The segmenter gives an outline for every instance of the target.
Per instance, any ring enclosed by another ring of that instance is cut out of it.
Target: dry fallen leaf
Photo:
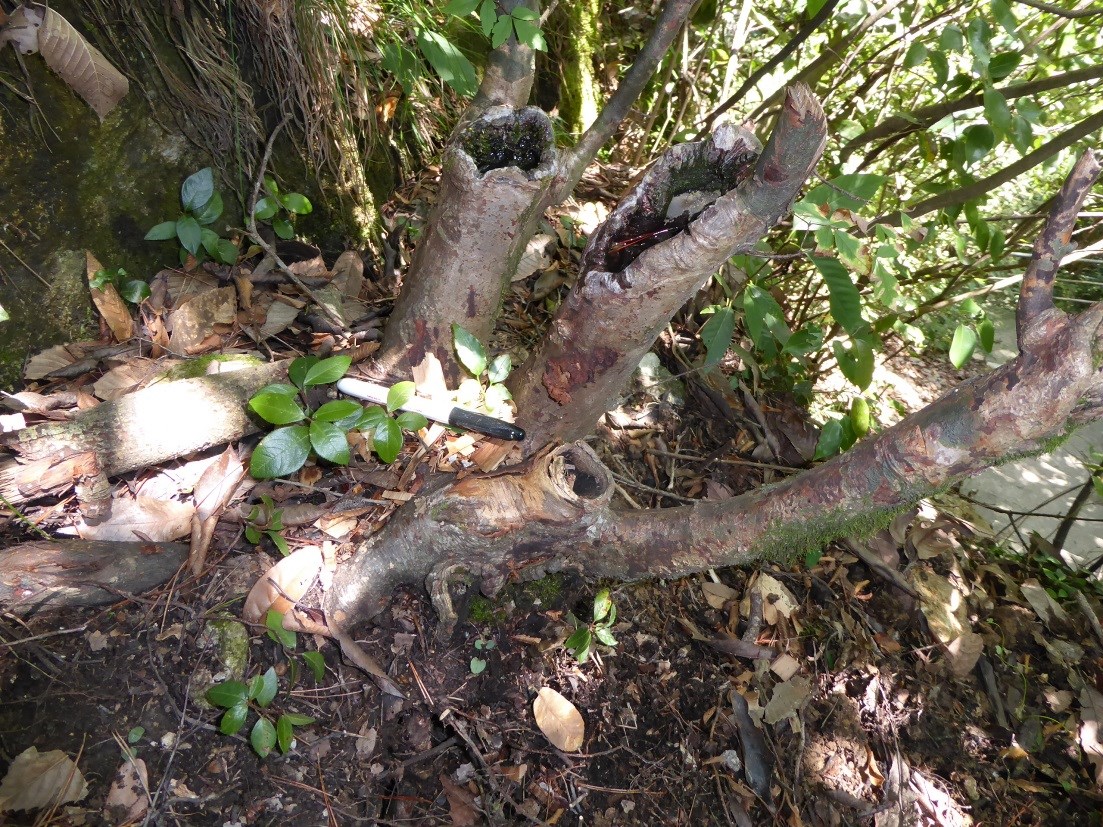
[[[795,716],[800,707],[811,691],[811,683],[808,678],[801,676],[778,684],[774,689],[771,697],[765,708],[764,721],[768,724],[772,725],[785,718]]]
[[[1037,614],[1047,625],[1057,620],[1064,622],[1069,620],[1067,613],[1048,593],[1036,578],[1030,578],[1020,583],[1020,588],[1024,597]]]
[[[579,711],[570,701],[557,691],[545,686],[539,692],[533,706],[533,711],[536,722],[541,731],[554,746],[564,752],[575,752],[580,748],[584,740],[584,721]]]
[[[91,287],[95,274],[105,268],[90,252],[86,251],[86,274],[89,284],[90,294],[97,309],[111,330],[117,341],[126,343],[134,336],[134,323],[127,305],[113,284],[107,282],[102,289]]]
[[[738,592],[723,583],[704,582],[701,586],[707,603],[714,609],[722,609],[727,602],[738,598]]]
[[[47,9],[44,24],[39,34],[39,46],[40,52],[47,65],[95,111],[101,121],[112,111],[127,93],[129,86],[127,78],[120,72],[63,17],[52,9]]]
[[[920,607],[932,632],[941,643],[948,643],[957,638],[965,631],[969,629],[968,610],[964,596],[948,579],[928,570],[917,567],[910,572],[909,578],[920,596]]]
[[[193,504],[140,496],[134,499],[116,499],[111,502],[110,513],[107,519],[93,525],[81,521],[77,526],[79,536],[86,540],[130,542],[144,540],[156,542],[169,541],[189,535],[191,528],[191,521],[195,510]]]
[[[104,817],[110,824],[136,824],[144,819],[149,807],[148,780],[148,772],[145,762],[141,759],[127,759],[119,766],[104,804]]]
[[[32,746],[21,753],[13,760],[0,786],[0,812],[37,809],[82,800],[88,793],[88,787],[82,774],[74,762],[61,749],[40,753]]]
[[[285,614],[292,608],[293,604],[302,598],[311,587],[322,570],[322,553],[318,547],[308,546],[294,552],[274,565],[252,588],[246,600],[243,611],[243,618],[249,622],[260,622],[270,608]]]
[[[984,646],[983,637],[971,631],[967,630],[962,632],[960,636],[948,644],[951,669],[954,675],[958,677],[963,677],[972,671],[983,651]]]
[[[1095,779],[1097,788],[1103,788],[1103,695],[1089,686],[1085,686],[1080,693],[1081,721],[1079,736],[1081,747],[1095,769]]]

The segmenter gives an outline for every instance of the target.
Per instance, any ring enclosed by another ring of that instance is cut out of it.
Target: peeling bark
[[[582,257],[580,278],[558,311],[539,349],[515,372],[509,383],[518,411],[518,421],[528,435],[523,448],[528,455],[550,443],[577,440],[591,431],[600,416],[610,408],[644,355],[674,315],[731,255],[750,248],[785,214],[822,153],[827,129],[820,104],[804,86],[790,90],[774,131],[763,153],[753,135],[735,127],[721,126],[710,140],[676,146],[662,157],[591,238]],[[627,250],[617,251],[623,244],[672,222],[671,208],[680,199],[699,194],[708,205],[685,231],[650,248],[625,264]]]

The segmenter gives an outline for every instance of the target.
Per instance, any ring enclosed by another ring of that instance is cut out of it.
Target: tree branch
[[[666,0],[662,10],[648,41],[637,55],[615,91],[595,120],[573,149],[563,152],[561,159],[562,167],[555,187],[550,191],[544,207],[559,203],[571,193],[589,164],[603,145],[613,136],[623,120],[648,83],[694,4],[694,0]]]
[[[726,112],[765,76],[776,68],[818,29],[821,24],[828,20],[838,4],[839,0],[827,0],[814,17],[804,22],[796,34],[771,59],[754,71],[749,76],[729,98],[712,110],[703,122],[704,128],[710,130],[716,119]]]
[[[844,161],[860,147],[881,139],[896,138],[924,129],[953,113],[983,106],[983,91],[976,91],[954,100],[944,101],[912,110],[907,116],[895,115],[889,117],[849,141],[840,151],[840,159]],[[1020,97],[1097,79],[1103,77],[1103,63],[1049,77],[1005,86],[997,90],[1009,101]]]
[[[1055,203],[1043,230],[1036,240],[1032,258],[1024,275],[1016,317],[1017,335],[1020,350],[1024,349],[1027,332],[1043,313],[1053,307],[1053,284],[1057,270],[1065,255],[1072,251],[1070,239],[1080,209],[1100,173],[1100,164],[1089,149],[1082,155],[1065,181],[1056,198]]]
[[[1103,127],[1103,110],[1100,110],[1049,141],[1041,147],[990,176],[958,189],[938,194],[911,207],[906,213],[912,219],[934,211],[961,204],[982,196],[1010,181]],[[898,225],[900,221],[900,213],[889,213],[875,218],[870,225],[880,223]]]
[[[1016,2],[1065,18],[1076,19],[1103,15],[1103,9],[1065,9],[1059,6],[1037,0],[1016,0]]]

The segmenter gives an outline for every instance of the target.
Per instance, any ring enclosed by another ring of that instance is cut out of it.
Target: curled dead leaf
[[[20,753],[12,762],[0,786],[0,812],[37,809],[81,800],[88,795],[88,785],[76,764],[61,749],[40,753],[32,746]]]
[[[545,686],[539,692],[533,706],[533,711],[536,722],[541,731],[554,746],[564,752],[575,752],[581,747],[584,740],[585,725],[581,714],[571,702],[557,691]]]
[[[249,622],[260,622],[271,608],[285,615],[309,590],[321,572],[323,563],[321,551],[316,547],[304,547],[278,562],[253,586],[246,600],[243,612],[244,619]]]

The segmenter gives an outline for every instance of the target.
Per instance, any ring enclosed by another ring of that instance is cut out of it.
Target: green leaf
[[[373,430],[383,422],[389,419],[389,417],[385,410],[379,405],[374,405],[370,406],[366,406],[363,413],[356,424],[356,429],[366,432]]]
[[[350,458],[350,451],[345,431],[335,423],[315,420],[310,423],[309,433],[312,447],[318,456],[337,465],[348,465]]]
[[[266,611],[265,620],[265,625],[270,637],[278,643],[287,648],[294,648],[297,642],[297,636],[294,631],[287,629],[283,626],[283,614],[273,609]]]
[[[145,236],[145,240],[169,240],[175,238],[177,233],[176,229],[177,221],[166,221],[158,224],[151,228]]]
[[[1017,36],[1017,21],[1008,4],[1003,0],[992,0],[991,4],[992,16],[1009,35]]]
[[[840,421],[833,419],[825,423],[821,431],[814,455],[813,460],[819,460],[833,456],[839,452],[842,440],[842,427]]]
[[[483,0],[479,8],[480,23],[484,36],[490,37],[495,23],[498,18],[495,0]]]
[[[487,369],[487,358],[485,350],[480,342],[473,335],[457,324],[452,324],[454,346],[459,360],[471,375],[477,378]]]
[[[521,6],[519,6],[510,11],[515,20],[521,20],[534,21],[539,19],[539,15],[531,9]]]
[[[988,75],[992,82],[999,82],[1012,74],[1018,67],[1022,59],[1022,54],[1015,52],[1005,52],[992,56],[988,69]]]
[[[294,425],[277,429],[263,438],[254,450],[250,460],[250,472],[253,477],[259,479],[269,479],[288,475],[299,469],[305,464],[310,452],[310,436],[307,426]]]
[[[966,33],[970,48],[974,56],[974,68],[979,74],[987,71],[991,58],[990,49],[992,29],[984,18],[978,17],[970,21],[966,29]]]
[[[200,235],[202,245],[207,252],[213,256],[217,252],[219,237],[215,232],[207,228],[201,228]]]
[[[539,26],[529,21],[518,18],[518,11],[530,11],[526,9],[516,9],[513,14],[513,24],[517,39],[520,43],[538,51],[547,51],[546,41]]]
[[[248,543],[255,545],[259,543],[262,535],[259,529],[254,525],[247,525],[244,530],[244,535]]]
[[[994,338],[995,332],[993,323],[987,318],[981,320],[977,326],[977,331],[980,345],[985,352],[991,353],[994,345]]]
[[[309,651],[301,653],[304,660],[310,669],[316,683],[320,683],[325,678],[325,660],[323,654],[318,651]]]
[[[134,726],[128,733],[127,740],[128,744],[133,745],[137,743],[141,739],[145,732],[145,728],[141,726]]]
[[[219,727],[220,732],[225,735],[233,735],[237,733],[245,723],[248,712],[248,706],[246,702],[242,702],[230,707],[223,715]]]
[[[254,726],[250,734],[250,742],[256,752],[261,758],[265,758],[272,750],[276,742],[276,734],[275,729],[271,723],[266,719],[261,717]]]
[[[273,197],[266,196],[257,201],[255,207],[255,218],[259,220],[268,220],[275,216],[279,209],[280,205],[278,201]]]
[[[939,51],[930,51],[928,55],[928,60],[935,74],[937,86],[944,87],[948,79],[949,67],[947,58],[943,52]]]
[[[228,708],[247,702],[249,697],[247,685],[241,681],[231,680],[214,685],[208,689],[205,696],[208,702],[217,707]]]
[[[1001,258],[1006,248],[1006,239],[1004,234],[999,228],[993,228],[989,242],[988,251],[994,262]]]
[[[479,4],[480,0],[451,0],[444,7],[443,12],[447,15],[458,17],[465,17],[473,12]]]
[[[263,185],[266,192],[271,196],[275,198],[278,198],[280,194],[279,188],[275,179],[270,175],[265,175],[263,179]]]
[[[281,753],[285,754],[289,752],[293,739],[293,727],[290,721],[286,715],[281,715],[277,721],[276,728],[276,739]]]
[[[910,69],[920,65],[926,61],[928,56],[928,51],[925,45],[917,41],[911,44],[905,55],[903,63],[903,68]]]
[[[968,362],[974,352],[977,342],[977,334],[970,325],[959,324],[955,331],[949,352],[949,359],[955,368],[960,369]]]
[[[351,400],[339,399],[325,403],[315,411],[313,417],[313,421],[331,422],[343,426],[346,430],[355,424],[363,413],[363,406]]]
[[[387,418],[376,426],[373,436],[372,446],[375,452],[383,462],[388,464],[394,461],[400,453],[403,442],[402,431],[394,420]]]
[[[964,39],[960,28],[955,24],[951,24],[943,29],[939,41],[940,48],[944,52],[948,51],[961,52],[964,47]]]
[[[1033,124],[1040,124],[1044,113],[1041,106],[1032,98],[1024,97],[1016,100],[1016,113],[1028,121]]]
[[[489,386],[486,390],[484,396],[484,402],[486,409],[492,412],[502,407],[504,403],[512,399],[512,395],[506,386],[500,383],[496,383]]]
[[[717,364],[723,357],[728,350],[734,330],[735,318],[733,309],[729,306],[725,306],[709,316],[698,332],[706,350],[705,367]]]
[[[145,282],[138,279],[132,279],[126,281],[122,284],[119,292],[123,299],[128,302],[134,304],[138,304],[151,295],[150,286]]]
[[[208,225],[214,222],[222,213],[224,208],[223,199],[219,193],[215,192],[199,211],[195,215],[196,220],[202,225]]]
[[[249,401],[250,408],[266,421],[275,425],[285,425],[301,421],[305,418],[305,413],[297,403],[295,397],[287,394],[275,392],[262,392],[253,396]]]
[[[829,206],[833,210],[845,209],[855,211],[859,211],[873,199],[886,181],[885,176],[874,174],[856,174],[839,175],[829,181],[829,184],[821,184],[810,190],[802,200],[808,204]]]
[[[181,187],[181,202],[184,209],[195,212],[200,212],[214,196],[214,179],[213,172],[210,167],[206,167],[186,178]]]
[[[283,717],[287,719],[293,726],[304,726],[315,723],[316,719],[310,716],[296,713],[286,713]]]
[[[263,689],[264,680],[262,675],[257,675],[252,678],[249,683],[249,699],[252,700],[256,698]]]
[[[838,260],[813,256],[812,261],[823,277],[829,291],[829,305],[831,314],[851,336],[861,335],[869,328],[861,314],[861,297],[848,272]]]
[[[1012,115],[1003,95],[994,89],[987,89],[984,93],[984,108],[987,120],[997,137],[1003,137],[1009,133]]]
[[[401,413],[395,418],[395,422],[402,431],[414,433],[428,426],[428,420],[421,414],[414,412],[407,411]]]
[[[237,245],[228,239],[219,239],[217,246],[217,250],[211,254],[218,260],[224,264],[231,265],[236,264],[239,251]]]
[[[510,354],[500,354],[490,361],[487,371],[488,380],[492,383],[502,383],[507,379],[512,369],[512,364]]]
[[[297,357],[288,368],[288,377],[294,385],[303,389],[305,380],[309,371],[320,362],[319,357],[315,356]]]
[[[307,370],[303,379],[303,387],[335,383],[344,376],[351,364],[351,357],[346,355],[338,355],[327,358],[316,363]]]
[[[284,240],[290,240],[294,238],[294,230],[292,226],[286,219],[280,218],[275,218],[272,222],[272,227],[277,236]]]
[[[783,352],[799,357],[807,355],[820,349],[823,344],[823,331],[814,324],[797,331],[791,335],[783,348]]]
[[[392,413],[400,408],[415,396],[416,385],[411,381],[405,381],[397,383],[389,388],[387,396],[386,406],[388,413]]]
[[[200,226],[193,216],[185,215],[176,222],[176,235],[183,248],[193,255],[198,254],[202,239],[202,234]]]
[[[474,95],[478,88],[476,72],[473,66],[451,42],[436,32],[425,29],[417,32],[416,38],[420,50],[441,79],[461,95],[468,97]]]
[[[595,623],[599,623],[607,617],[613,605],[609,589],[601,589],[595,596],[593,606],[593,619]]]
[[[609,629],[605,627],[596,627],[593,631],[594,637],[596,637],[599,642],[607,646],[614,647],[617,645],[617,641]]]
[[[267,671],[261,676],[261,688],[255,699],[259,706],[263,708],[268,706],[276,696],[278,689],[278,679],[274,667],[269,667]]]
[[[963,135],[966,161],[970,164],[975,164],[984,158],[993,148],[996,142],[995,134],[992,128],[985,124],[976,124],[965,128]]]
[[[476,657],[472,657],[469,664],[469,668],[472,675],[480,675],[485,669],[488,662],[484,659]]]
[[[299,193],[289,193],[282,196],[280,200],[285,209],[292,214],[301,215],[312,213],[312,205],[307,197]]]
[[[290,554],[290,550],[287,541],[281,536],[277,530],[270,530],[265,532],[265,533],[276,547],[283,558]]]
[[[872,380],[875,364],[875,355],[871,344],[863,338],[851,338],[850,348],[844,348],[841,342],[833,342],[832,348],[840,369],[844,376],[863,391],[869,386]]]
[[[492,29],[491,36],[491,45],[494,49],[500,47],[510,36],[513,32],[513,19],[509,16],[502,16],[497,19]]]
[[[588,627],[583,627],[578,629],[566,640],[564,645],[567,650],[573,654],[576,659],[580,664],[584,663],[588,660],[590,651],[592,644],[592,633]]]

